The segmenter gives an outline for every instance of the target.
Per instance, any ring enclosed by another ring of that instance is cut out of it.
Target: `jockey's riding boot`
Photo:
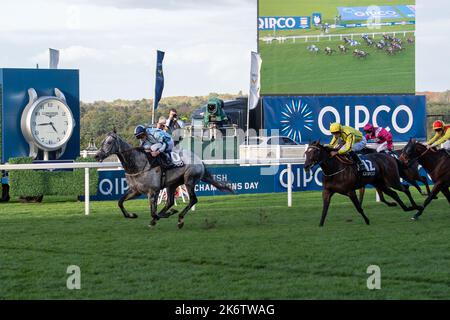
[[[365,166],[359,156],[353,151],[352,152],[351,150],[350,155],[353,161],[357,164],[357,168],[358,172],[362,172],[365,171]]]
[[[160,163],[163,170],[169,170],[177,166],[175,166],[175,165],[170,158],[170,157],[167,153],[161,152],[159,156],[160,160]]]

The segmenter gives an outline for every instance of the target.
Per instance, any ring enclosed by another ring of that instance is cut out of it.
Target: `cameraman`
[[[169,133],[173,133],[176,130],[184,127],[184,123],[180,120],[179,121],[178,115],[176,109],[172,108],[170,111],[169,116],[166,122],[166,126],[168,130]]]

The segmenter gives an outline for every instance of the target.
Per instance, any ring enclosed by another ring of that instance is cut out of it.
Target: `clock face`
[[[50,149],[61,146],[66,143],[72,134],[73,126],[73,121],[70,109],[62,101],[55,99],[46,99],[35,106],[31,111],[32,113],[30,119],[30,127],[32,135],[35,141],[39,143],[42,147]]]

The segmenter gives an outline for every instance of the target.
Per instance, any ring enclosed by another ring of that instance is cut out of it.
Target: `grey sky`
[[[165,0],[161,1],[125,0],[2,0],[0,15],[0,67],[35,67],[36,63],[48,67],[48,47],[61,49],[61,68],[78,68],[81,74],[81,96],[83,101],[148,98],[153,97],[155,49],[166,50],[165,66],[166,84],[164,96],[185,95],[204,95],[210,92],[225,92],[236,93],[240,90],[248,91],[250,52],[256,49],[256,0]],[[450,29],[450,2],[446,0],[417,0],[417,91],[442,91],[450,88],[450,60],[448,54],[450,47],[448,36]]]

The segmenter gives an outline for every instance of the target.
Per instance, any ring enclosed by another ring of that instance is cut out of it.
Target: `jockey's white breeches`
[[[446,141],[443,145],[443,148],[449,150],[450,150],[450,140]]]
[[[388,149],[388,144],[389,143],[385,142],[379,145],[378,146],[376,150],[378,151],[376,152],[381,152],[389,150]]]

